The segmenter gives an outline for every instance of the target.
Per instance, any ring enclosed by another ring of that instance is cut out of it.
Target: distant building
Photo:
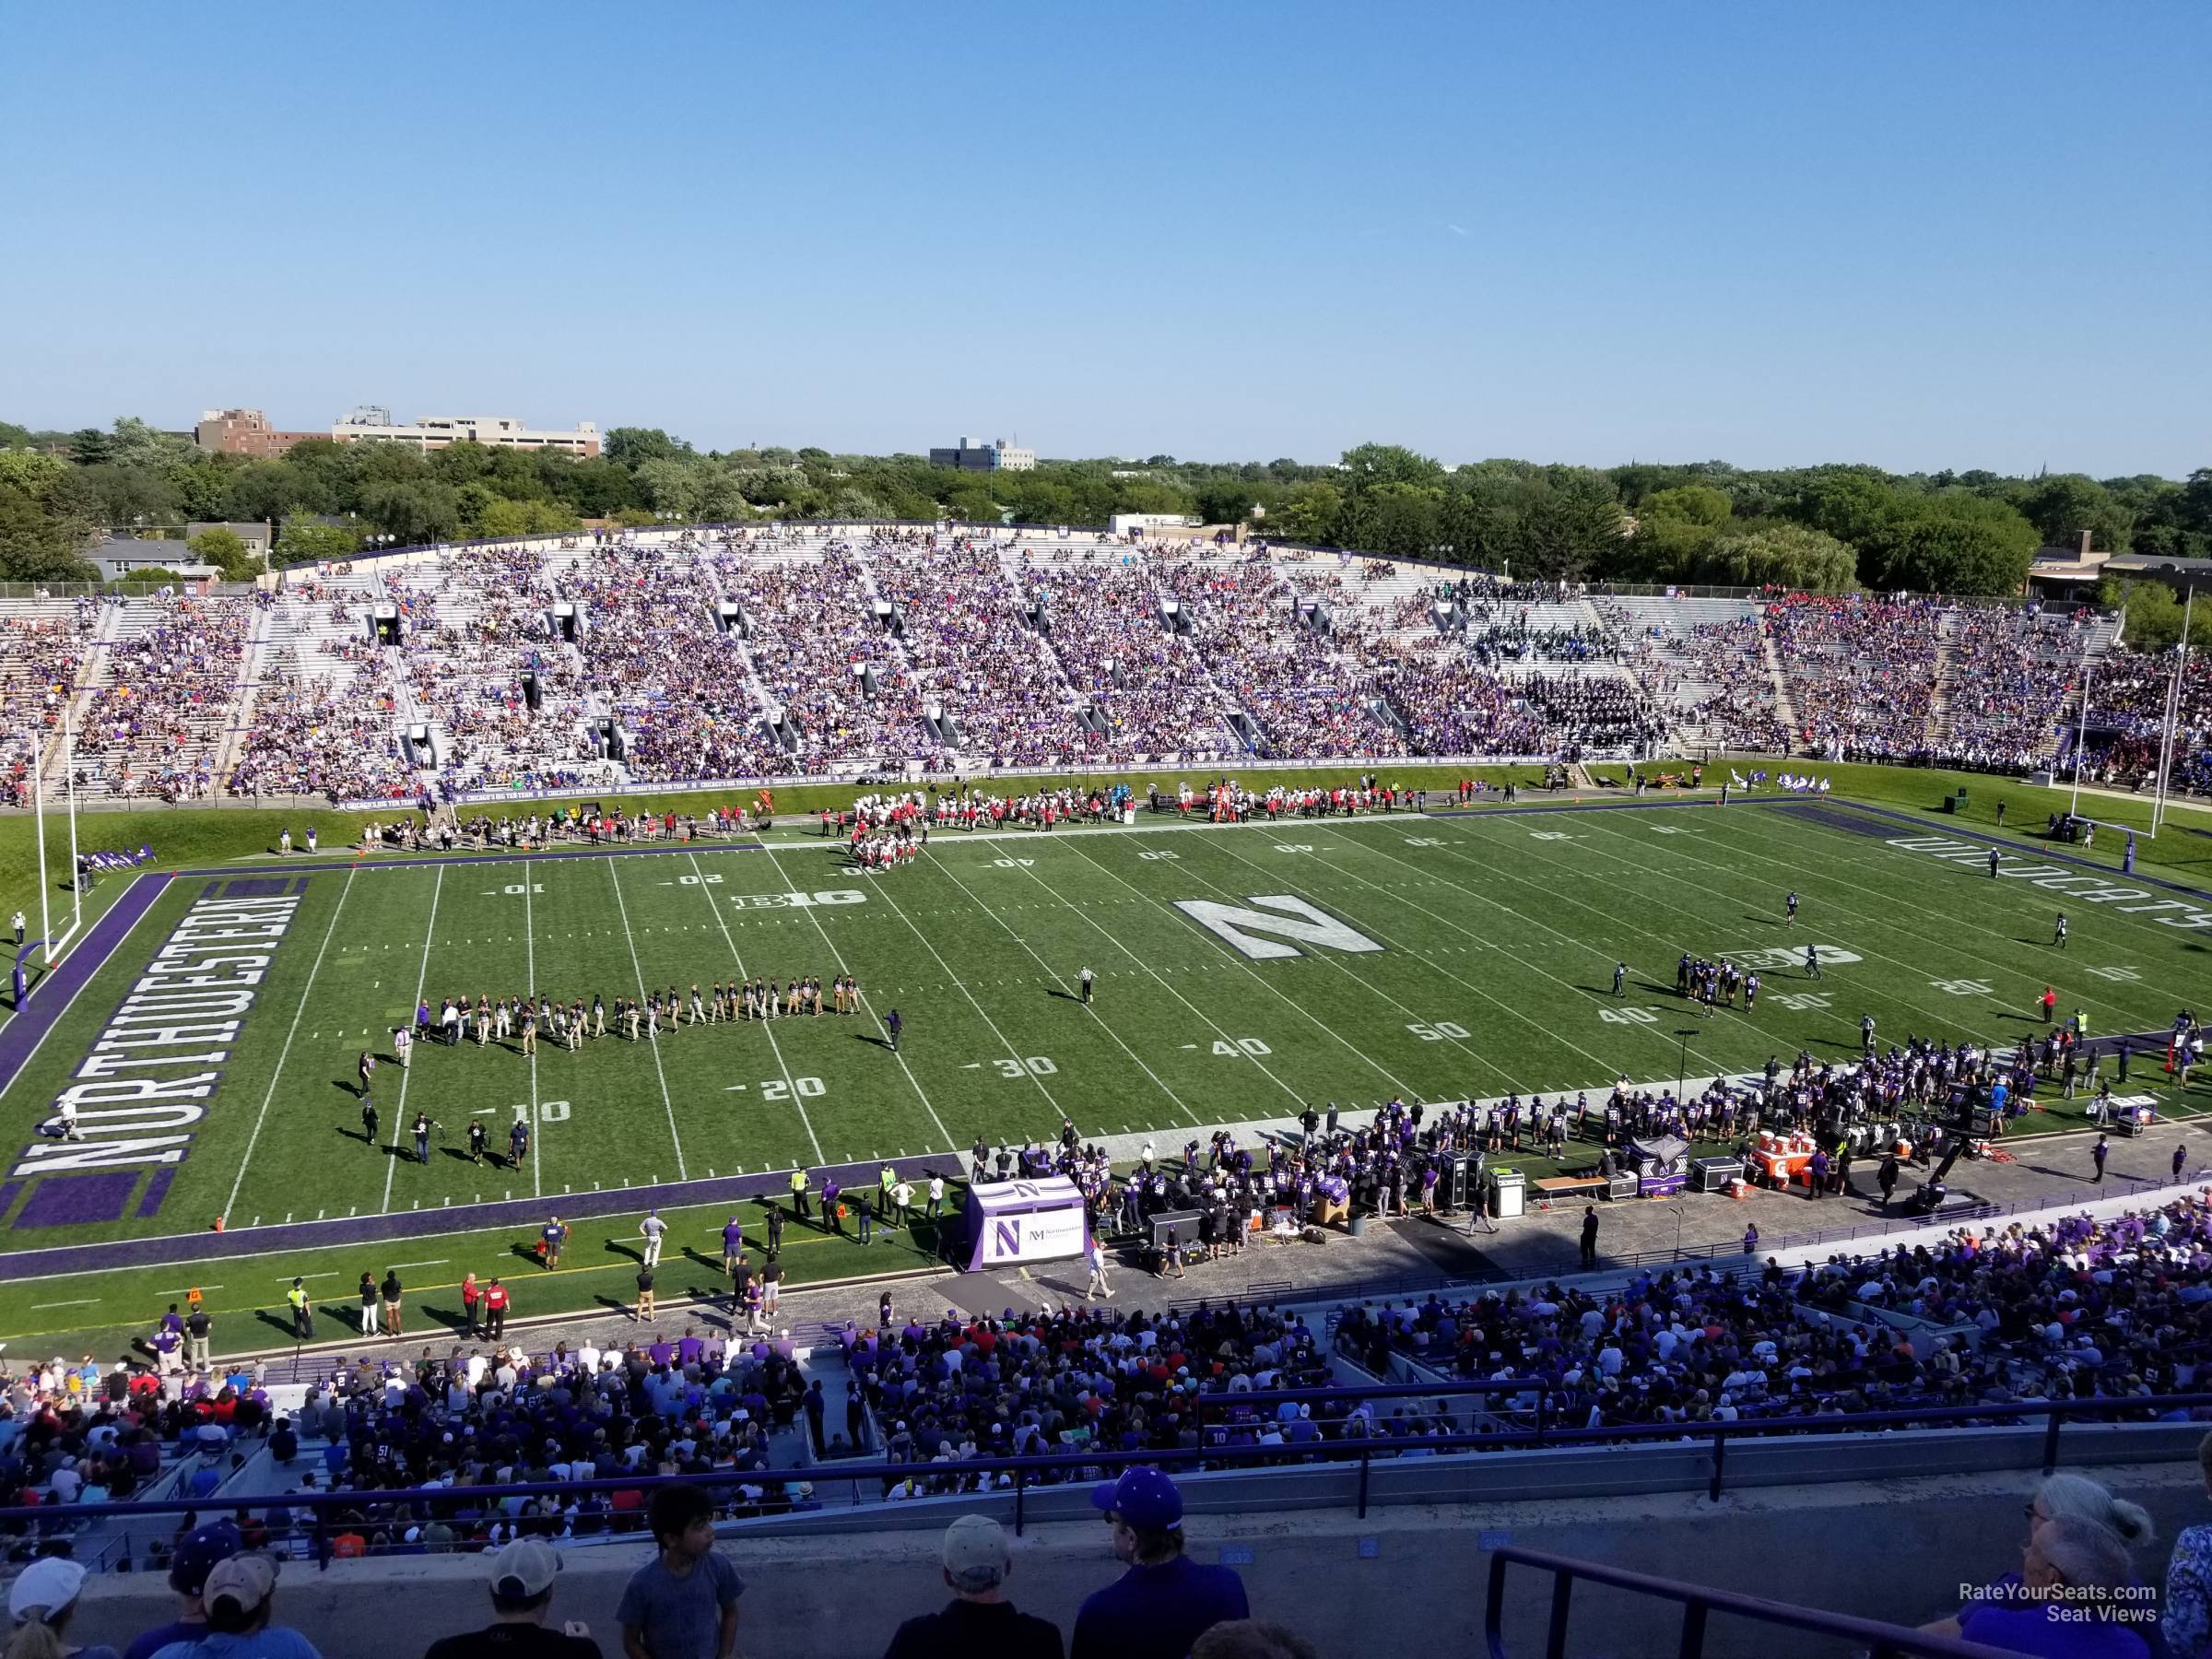
[[[987,445],[974,444],[968,437],[962,436],[957,448],[933,448],[929,453],[930,464],[962,470],[983,472],[1033,470],[1036,465],[1035,450],[1012,447],[1004,438]]]
[[[323,431],[294,431],[272,429],[262,410],[238,408],[204,411],[193,432],[194,441],[201,450],[260,459],[275,458],[302,441],[329,436]]]
[[[219,578],[220,572],[216,567],[201,562],[182,541],[111,535],[84,556],[97,568],[101,582],[114,582],[141,571],[156,569],[173,571],[186,578]]]
[[[583,459],[601,454],[601,440],[594,422],[582,422],[571,431],[527,429],[517,418],[425,416],[407,425],[395,424],[387,409],[370,405],[357,409],[331,428],[328,436],[340,442],[369,441],[403,443],[426,453],[466,441],[490,447],[562,453]]]

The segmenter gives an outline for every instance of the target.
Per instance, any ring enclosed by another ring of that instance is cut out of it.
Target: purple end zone
[[[0,1030],[0,1097],[4,1097],[42,1041],[82,989],[114,953],[129,932],[152,906],[171,878],[168,874],[142,874],[91,927],[76,948],[35,987],[26,1005]]]
[[[120,1221],[125,1217],[140,1178],[137,1171],[113,1171],[93,1173],[49,1177],[38,1182],[11,1224],[16,1229],[27,1229]]]
[[[1846,808],[1818,803],[1785,802],[1791,818],[1860,835],[1886,839],[1890,833],[1891,826]]]

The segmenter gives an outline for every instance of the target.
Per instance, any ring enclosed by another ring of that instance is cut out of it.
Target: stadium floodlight
[[[76,801],[74,789],[75,752],[71,708],[76,688],[73,683],[63,701],[61,755],[68,839],[71,904],[66,926],[57,935],[53,924],[51,900],[53,888],[47,853],[46,822],[48,815],[48,802],[43,781],[46,769],[42,756],[38,757],[33,765],[33,805],[38,862],[41,927],[41,973],[53,971],[82,926],[82,870],[78,856]]]

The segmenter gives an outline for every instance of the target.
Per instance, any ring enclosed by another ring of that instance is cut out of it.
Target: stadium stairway
[[[1760,633],[1760,652],[1771,687],[1776,712],[1786,730],[1794,734],[1800,730],[1795,706],[1771,638],[1762,626]]]
[[[227,779],[235,766],[244,737],[250,728],[261,686],[269,670],[274,643],[281,634],[276,605],[256,606],[240,672],[241,695],[218,738],[215,763],[217,779]]]

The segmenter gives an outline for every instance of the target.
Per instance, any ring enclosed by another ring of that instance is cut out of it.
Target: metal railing
[[[1766,1418],[1709,1422],[1563,1426],[1552,1419],[1546,1385],[1524,1380],[1471,1379],[1448,1382],[1206,1394],[1195,1397],[1200,1411],[1316,1402],[1349,1403],[1462,1394],[1536,1394],[1536,1420],[1529,1429],[1434,1435],[1410,1441],[1376,1437],[1274,1445],[1209,1445],[1131,1452],[1083,1451],[937,1462],[839,1461],[798,1467],[677,1476],[629,1476],[490,1486],[323,1490],[255,1496],[0,1508],[0,1532],[59,1533],[77,1524],[202,1512],[311,1511],[313,1522],[303,1533],[314,1559],[327,1567],[341,1524],[374,1529],[360,1512],[406,1506],[411,1514],[432,1518],[514,1519],[509,1500],[635,1493],[637,1506],[591,1518],[609,1536],[640,1530],[645,1496],[660,1487],[691,1484],[725,1496],[739,1488],[765,1488],[765,1497],[745,1500],[759,1515],[820,1512],[792,1494],[794,1485],[954,1479],[1012,1476],[1012,1485],[969,1495],[1010,1499],[1015,1533],[1025,1531],[1032,1495],[1067,1489],[1135,1465],[1227,1471],[1340,1465],[1354,1473],[1353,1508],[1363,1520],[1369,1512],[1373,1465],[1401,1462],[1407,1454],[1547,1450],[1586,1446],[1709,1445],[1707,1495],[1716,1503],[1725,1491],[1728,1448],[1735,1441],[1789,1435],[1954,1427],[2004,1428],[2042,1419],[2041,1471],[2056,1471],[2065,1425],[2074,1420],[2212,1412],[2212,1393],[2044,1401]]]
[[[1596,1562],[1508,1545],[1491,1550],[1484,1625],[1488,1659],[1508,1659],[1503,1630],[1509,1570],[1517,1565],[1551,1575],[1552,1584],[1545,1640],[1546,1659],[1566,1659],[1573,1591],[1578,1583],[1588,1583],[1681,1605],[1684,1615],[1676,1651],[1682,1659],[1700,1659],[1711,1618],[1716,1613],[1808,1635],[1830,1637],[1860,1644],[1872,1659],[2002,1659],[2003,1651],[1982,1644],[1894,1625],[1656,1577]],[[1655,1640],[1645,1651],[1663,1651]]]

